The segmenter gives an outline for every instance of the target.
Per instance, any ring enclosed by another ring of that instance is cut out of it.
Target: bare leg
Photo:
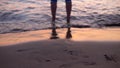
[[[56,2],[54,3],[55,2],[51,3],[51,10],[52,18],[52,22],[55,22],[56,16],[57,3]]]
[[[66,8],[67,18],[67,22],[68,30],[66,36],[67,40],[68,39],[72,38],[71,32],[70,27],[71,29],[70,20],[71,12],[72,6],[72,2],[66,2]]]
[[[71,24],[70,23],[70,18],[72,6],[72,2],[66,2],[66,7],[67,19],[67,23]]]
[[[52,34],[50,35],[52,35],[50,39],[57,39],[58,38],[57,35],[55,23],[56,15],[57,3],[51,3],[51,8],[52,20],[51,25],[52,23]]]

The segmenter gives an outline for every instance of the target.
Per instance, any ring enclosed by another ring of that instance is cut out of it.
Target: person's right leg
[[[57,3],[57,0],[51,0],[51,10],[52,18],[52,22],[55,22],[56,16]]]
[[[50,39],[57,39],[58,38],[57,35],[55,23],[56,15],[57,4],[57,0],[51,0],[51,10],[52,20],[51,25],[52,23],[52,35]]]

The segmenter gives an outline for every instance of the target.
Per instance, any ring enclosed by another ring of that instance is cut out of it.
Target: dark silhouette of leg
[[[72,28],[68,28],[66,35],[67,40],[68,39],[71,39],[72,38],[71,29]]]
[[[59,37],[57,35],[55,24],[55,22],[52,22],[52,33],[50,39],[58,39]]]
[[[57,3],[58,2],[51,2],[51,10],[52,18],[52,22],[55,22],[56,16]]]
[[[67,23],[70,23],[70,19],[72,6],[72,2],[66,2],[66,7],[67,19]]]
[[[70,20],[71,12],[72,6],[72,2],[66,2],[66,7],[67,19],[67,27],[68,29],[66,35],[67,40],[68,39],[72,38],[71,30],[69,29],[71,29]]]
[[[51,8],[52,20],[52,24],[51,22],[52,28],[52,32],[50,40],[51,39],[58,39],[56,29],[55,23],[56,15],[57,3],[58,2],[51,2]]]

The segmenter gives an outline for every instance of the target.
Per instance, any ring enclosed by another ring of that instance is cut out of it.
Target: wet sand
[[[71,28],[72,32],[73,38],[68,40],[69,39],[65,39],[65,37],[66,29],[57,29],[60,39],[54,40],[49,39],[51,35],[51,30],[41,30],[24,32],[18,33],[14,33],[0,34],[0,68],[119,68],[120,66],[120,53],[119,55],[120,49],[120,28],[107,28],[103,29],[89,28],[84,29],[76,28]]]
[[[72,28],[71,31],[73,32],[71,32],[73,36],[71,40],[74,41],[120,41],[120,28],[105,28],[101,29],[93,28]],[[42,40],[46,40],[46,39],[48,40],[51,36],[51,30],[49,29],[45,30],[43,30],[29,31],[24,32],[12,33],[0,34],[0,46],[5,45],[6,45],[21,43],[35,41]],[[59,29],[57,29],[58,37],[59,35],[60,39],[67,39],[65,38],[66,36],[67,29],[63,28]]]

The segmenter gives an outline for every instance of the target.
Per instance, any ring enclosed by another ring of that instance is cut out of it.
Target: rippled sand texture
[[[12,32],[17,31],[35,30],[37,29],[50,28],[51,26],[51,18],[50,5],[50,1],[48,0],[0,0],[0,33]],[[72,26],[77,26],[75,25],[82,26],[99,27],[104,27],[106,25],[111,25],[120,24],[120,7],[119,0],[73,0],[73,6],[71,20]],[[57,14],[57,18],[56,23],[57,21],[57,27],[63,27],[66,23],[66,11],[64,7],[65,7],[65,3],[63,1],[65,0],[59,0],[58,5]]]

